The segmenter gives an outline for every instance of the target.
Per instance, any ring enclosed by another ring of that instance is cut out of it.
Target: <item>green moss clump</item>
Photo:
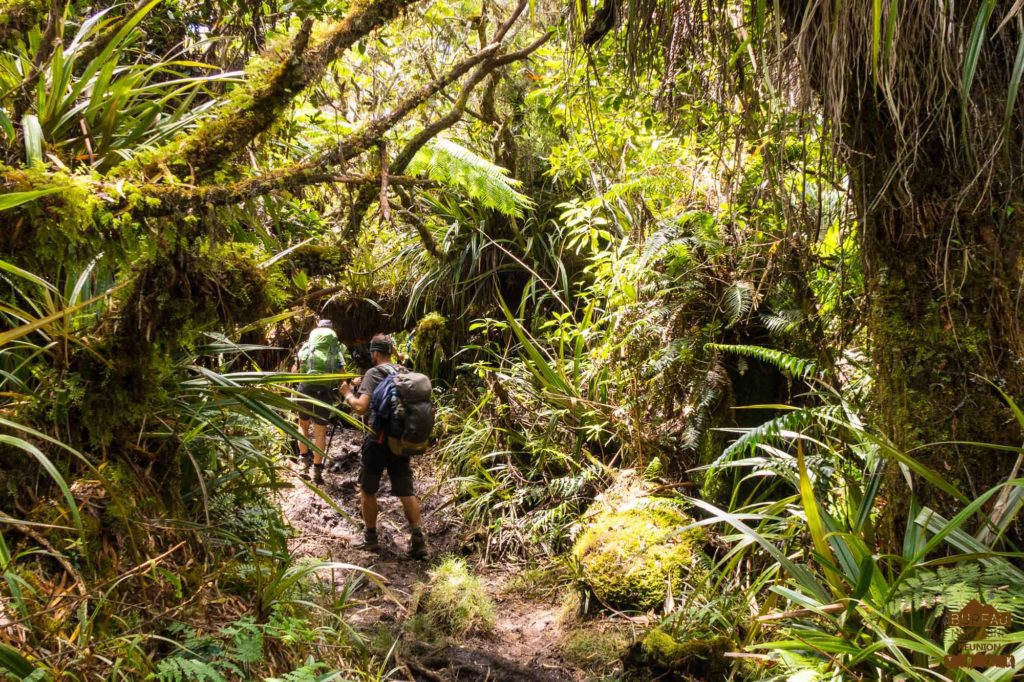
[[[42,20],[47,4],[41,0],[0,0],[0,45],[6,45],[24,37],[23,35]]]
[[[671,674],[673,680],[679,676],[683,679],[722,679],[729,674],[730,662],[723,654],[734,649],[734,644],[728,637],[721,635],[708,638],[697,638],[686,641],[678,641],[670,634],[660,628],[654,628],[647,633],[642,640],[633,645],[625,660],[627,670],[637,670],[649,675],[652,671],[661,675]]]
[[[428,584],[420,590],[415,600],[419,629],[426,624],[439,633],[450,637],[460,637],[472,632],[487,632],[494,628],[496,620],[494,604],[479,579],[471,574],[467,564],[462,558],[448,557],[428,573]]]
[[[582,580],[599,601],[612,608],[630,610],[648,610],[658,608],[664,601],[669,587],[681,585],[684,576],[692,570],[693,545],[701,535],[699,530],[679,531],[693,522],[676,501],[649,496],[649,485],[632,477],[626,477],[597,499],[585,529],[573,547],[573,555],[580,565]]]
[[[0,250],[7,254],[4,258],[33,272],[42,273],[75,272],[94,260],[101,251],[110,260],[123,257],[127,235],[135,231],[135,224],[129,214],[115,215],[109,208],[111,204],[97,192],[92,178],[45,170],[41,168],[15,169],[0,164],[0,183],[7,192],[28,192],[46,190],[53,192],[4,213],[6,229],[0,232]],[[129,206],[138,201],[136,189],[130,186],[123,188]]]
[[[312,278],[334,276],[343,271],[345,266],[350,259],[350,254],[338,244],[306,244],[290,253],[284,263],[285,269],[291,273],[302,271]]]
[[[431,335],[443,337],[447,328],[447,321],[440,313],[433,311],[424,316],[418,323],[416,329],[417,336],[421,335],[425,337]]]
[[[561,652],[566,661],[578,668],[597,673],[608,671],[619,662],[630,643],[629,632],[619,628],[588,627],[571,631],[565,635],[560,643]]]
[[[417,369],[428,372],[432,377],[438,377],[441,372],[441,367],[447,358],[445,346],[448,336],[448,326],[446,318],[439,313],[435,311],[427,314],[418,322],[413,339],[413,355]]]

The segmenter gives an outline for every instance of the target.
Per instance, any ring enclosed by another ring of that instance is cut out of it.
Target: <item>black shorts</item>
[[[303,395],[331,405],[335,404],[337,396],[334,384],[300,383],[297,389]],[[316,425],[327,425],[332,414],[326,407],[305,402],[300,399],[302,406],[300,413],[301,419],[311,419]]]
[[[386,470],[389,476],[392,496],[405,497],[414,495],[413,474],[409,458],[394,455],[384,444],[378,443],[374,437],[368,436],[362,446],[362,464],[359,475],[359,483],[363,493],[369,496],[376,496],[379,490],[382,474]]]

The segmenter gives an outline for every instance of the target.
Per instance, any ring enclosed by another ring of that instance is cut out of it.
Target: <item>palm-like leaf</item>
[[[470,198],[485,207],[510,216],[520,217],[532,204],[530,198],[516,190],[520,183],[510,177],[507,169],[497,165],[455,142],[438,137],[418,152],[409,166],[409,171],[413,174],[423,173],[438,183],[466,192]]]
[[[57,151],[65,164],[84,162],[100,171],[115,165],[140,149],[156,145],[195,123],[215,101],[210,84],[235,78],[235,73],[195,74],[215,67],[192,61],[168,58],[149,63],[139,60],[134,48],[140,37],[139,24],[158,2],[149,2],[120,24],[103,11],[86,19],[70,41],[58,41],[50,57],[35,80],[29,110],[22,118],[28,163],[42,162],[45,144]],[[33,73],[42,33],[36,28],[11,52],[0,54],[0,121],[9,119],[7,113],[15,109],[11,104],[26,85],[25,74]]]

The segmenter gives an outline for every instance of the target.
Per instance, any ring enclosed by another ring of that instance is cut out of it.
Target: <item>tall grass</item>
[[[301,668],[314,652],[321,675],[355,666],[367,670],[377,665],[344,618],[355,584],[368,580],[387,592],[382,578],[369,570],[341,562],[296,560],[287,547],[291,531],[271,499],[284,484],[278,470],[286,439],[302,438],[288,413],[295,409],[286,384],[303,379],[301,375],[245,370],[246,357],[261,346],[233,344],[223,336],[174,356],[136,434],[101,446],[88,441],[71,417],[82,400],[102,401],[76,373],[76,357],[98,354],[93,342],[97,327],[110,313],[116,287],[96,274],[95,263],[59,285],[7,263],[0,263],[0,273],[10,293],[0,311],[8,327],[0,340],[0,458],[25,486],[4,491],[0,548],[0,602],[6,625],[0,632],[0,669],[18,677],[135,680],[150,674],[162,680],[189,673],[253,678]],[[340,592],[328,587],[317,575],[345,575]]]

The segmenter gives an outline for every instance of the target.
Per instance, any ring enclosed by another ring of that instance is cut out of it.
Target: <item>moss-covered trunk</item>
[[[1021,331],[1022,265],[1024,261],[1024,227],[1019,209],[1024,205],[1024,191],[996,177],[984,202],[974,180],[951,166],[948,153],[938,144],[920,149],[929,159],[900,192],[883,187],[893,176],[890,137],[875,117],[862,114],[857,122],[862,128],[848,136],[857,146],[852,169],[863,233],[862,253],[869,307],[870,356],[875,369],[872,414],[874,424],[903,450],[929,443],[953,440],[1020,446],[1022,433],[1012,413],[990,381],[1018,399],[1024,395],[1024,347]],[[979,447],[944,445],[917,450],[914,455],[972,498],[1009,477],[1015,458],[1014,454]],[[959,506],[929,485],[920,500],[949,514]],[[890,487],[892,519],[901,526],[909,499],[894,494],[904,486]]]

